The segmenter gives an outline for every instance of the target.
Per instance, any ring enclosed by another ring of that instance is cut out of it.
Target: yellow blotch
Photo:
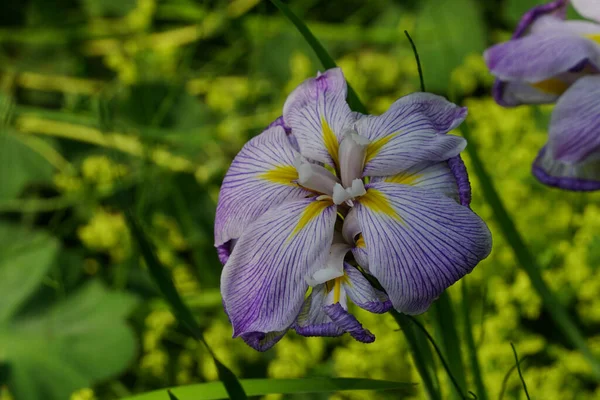
[[[366,244],[364,240],[364,238],[362,234],[361,233],[356,241],[356,247],[359,248],[366,248]]]
[[[393,175],[385,178],[384,182],[403,184],[408,185],[412,185],[416,182],[415,181],[422,177],[418,174],[400,173],[399,174]]]
[[[334,303],[338,303],[340,300],[341,287],[341,283],[339,278],[335,278],[334,289]]]
[[[399,132],[397,132],[381,138],[371,142],[367,147],[366,151],[365,164],[371,160],[379,153],[383,146],[387,144],[390,140],[397,136]]]
[[[402,219],[392,207],[384,194],[378,190],[370,188],[365,195],[361,196],[359,199],[360,204],[366,207],[375,212],[383,214],[392,218],[402,223]]]
[[[537,89],[546,93],[558,95],[562,94],[568,89],[569,85],[561,80],[556,78],[551,78],[538,82],[530,84],[533,87]]]
[[[590,35],[585,35],[585,37],[591,40],[600,44],[600,34],[588,34]]]
[[[323,138],[325,147],[335,163],[338,164],[338,148],[339,146],[337,138],[325,119],[324,117],[321,117],[321,121],[323,134]]]
[[[297,225],[293,231],[288,238],[288,241],[292,239],[295,235],[307,226],[313,219],[317,217],[327,208],[333,204],[331,201],[324,200],[320,201],[314,201],[308,204],[308,205],[302,213],[299,220]]]
[[[298,173],[295,167],[290,165],[282,165],[274,168],[259,175],[258,178],[266,180],[275,183],[292,186],[297,186],[292,182],[298,179]]]

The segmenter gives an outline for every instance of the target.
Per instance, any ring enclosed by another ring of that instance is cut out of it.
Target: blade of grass
[[[472,167],[479,180],[481,189],[488,203],[492,208],[494,215],[503,235],[515,254],[519,264],[527,274],[533,287],[541,298],[546,309],[559,329],[570,343],[581,352],[591,367],[592,373],[596,380],[600,382],[600,363],[586,344],[584,337],[563,306],[547,285],[542,276],[536,260],[528,248],[505,207],[486,170],[477,150],[476,143],[471,134],[468,124],[463,123],[460,128],[464,137],[468,142],[467,151],[471,159]]]
[[[438,333],[437,337],[440,344],[441,350],[448,362],[448,366],[456,380],[457,384],[462,389],[459,391],[452,385],[450,391],[454,398],[458,398],[465,397],[461,394],[466,392],[466,385],[465,370],[462,358],[461,343],[459,339],[457,329],[458,323],[456,320],[452,302],[448,293],[445,291],[433,305],[431,310],[434,316],[434,324]]]
[[[219,378],[223,383],[230,399],[235,400],[243,400],[248,399],[243,388],[235,375],[225,366],[220,362],[203,337],[202,330],[190,310],[184,303],[176,289],[171,277],[164,266],[160,262],[149,240],[133,215],[129,207],[125,205],[124,210],[128,226],[139,247],[141,253],[145,261],[151,276],[165,299],[169,304],[178,320],[189,332],[194,338],[202,342],[206,347],[213,358],[216,366]]]
[[[289,7],[279,0],[270,0],[288,19],[297,29],[315,53],[323,65],[327,69],[336,67],[336,63],[316,37],[312,33],[303,21],[295,15]],[[366,107],[365,107],[352,87],[348,83],[348,103],[351,109],[366,114],[367,112]]]
[[[409,34],[407,30],[404,30],[404,32],[411,45],[417,66],[420,82],[420,88],[422,92],[426,92],[423,73],[422,68],[420,61],[420,60],[416,46],[412,38]]]
[[[462,297],[462,302],[461,300],[463,319],[463,326],[464,334],[469,356],[469,361],[474,382],[476,387],[478,398],[481,400],[487,400],[488,398],[487,392],[482,377],[480,367],[472,331],[472,326],[468,301],[469,298],[466,280],[464,278],[461,285]]]
[[[427,353],[423,349],[423,342],[419,342],[417,333],[413,325],[406,315],[401,314],[394,310],[390,311],[404,334],[415,365],[423,383],[426,392],[429,399],[434,400],[441,400],[441,395],[438,387],[435,386],[432,377],[432,370],[435,370],[433,363],[425,358]]]
[[[369,390],[382,391],[393,391],[400,398],[413,395],[415,391],[416,385],[410,383],[354,378],[306,378],[302,379],[246,379],[240,381],[249,396],[261,396],[269,394],[305,394],[328,393],[343,391]],[[226,398],[227,393],[220,382],[210,382],[167,389],[175,399],[175,394],[179,400],[213,400]],[[130,397],[123,400],[165,400],[165,390],[163,389]]]
[[[512,348],[515,359],[516,365],[520,379],[522,383],[527,399],[530,400],[530,398],[525,380],[524,380],[520,366],[520,362],[518,356],[515,346],[511,342],[511,348]]]
[[[500,390],[498,399],[501,400],[503,399],[506,388],[507,383],[511,375],[517,367],[517,363],[508,370],[503,379],[502,385]],[[525,362],[528,357],[529,356],[525,356],[519,361],[519,365]]]

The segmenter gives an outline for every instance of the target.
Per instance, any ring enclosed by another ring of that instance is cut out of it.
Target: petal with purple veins
[[[387,112],[379,116],[366,116],[355,122],[358,133],[371,141],[367,148],[364,176],[385,176],[397,174],[425,161],[444,161],[459,154],[466,147],[466,142],[462,137],[445,134],[458,126],[465,118],[467,113],[466,109],[449,102],[442,97],[428,93],[413,93],[396,101]]]
[[[325,312],[324,308],[327,304],[328,292],[326,284],[321,284],[314,287],[305,301],[301,311],[296,322],[293,326],[297,333],[303,336],[320,336],[333,337],[343,335],[345,332],[333,322]]]
[[[397,184],[379,182],[368,185],[367,194],[359,199],[357,206],[357,215],[368,250],[369,272],[377,278],[388,295],[396,310],[409,314],[423,313],[444,290],[473,269],[479,262],[488,256],[491,250],[491,235],[485,223],[468,208],[445,196],[428,190]]]
[[[344,267],[346,278],[343,283],[346,293],[351,301],[358,306],[368,311],[375,313],[384,313],[388,311],[392,308],[392,304],[387,295],[379,290],[373,287],[358,269],[346,263]]]
[[[351,127],[355,119],[355,115],[346,102],[347,85],[341,69],[334,68],[305,81],[289,95],[284,105],[283,114],[286,125],[290,126],[299,146],[302,155],[310,159],[325,163],[331,166],[338,162],[338,147],[345,129]]]
[[[295,159],[299,155],[292,147],[281,126],[274,126],[254,138],[245,145],[233,161],[222,183],[217,207],[215,223],[215,246],[219,247],[231,240],[239,238],[250,223],[262,215],[266,210],[283,202],[306,197],[310,192],[300,187],[294,182],[298,177],[297,171],[294,165]]]
[[[221,279],[221,289],[224,305],[234,329],[234,337],[254,332],[265,333],[284,331],[290,327],[300,312],[308,286],[305,280],[305,276],[312,273],[326,262],[333,237],[333,230],[336,217],[336,207],[326,201],[317,201],[313,198],[290,201],[270,209],[248,227],[238,241],[222,272]]]

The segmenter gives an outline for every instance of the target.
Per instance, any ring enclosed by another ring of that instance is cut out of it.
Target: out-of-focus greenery
[[[220,267],[212,242],[212,225],[220,181],[236,152],[280,114],[287,94],[319,68],[319,63],[297,32],[271,4],[257,0],[207,1],[177,0],[25,0],[0,4],[0,380],[0,400],[110,400],[169,386],[216,380],[217,370],[203,345],[187,337],[150,280],[114,196],[129,195],[163,262],[170,270],[180,294],[198,317],[207,341],[220,359],[241,378],[333,376],[419,382],[404,339],[391,315],[375,315],[356,309],[357,316],[378,338],[369,346],[347,338],[303,338],[291,333],[270,351],[259,354],[231,335],[218,290]],[[600,275],[600,195],[568,193],[541,186],[530,174],[530,164],[547,137],[546,128],[552,106],[502,109],[489,96],[491,81],[480,54],[485,47],[507,37],[521,13],[537,1],[420,0],[336,1],[295,1],[290,4],[330,51],[371,113],[383,113],[397,97],[419,90],[417,68],[403,30],[409,30],[419,49],[428,90],[448,95],[450,90],[469,107],[469,122],[476,145],[504,201],[542,268],[543,276],[580,325],[593,351],[600,352]],[[530,394],[539,399],[595,399],[600,393],[582,356],[568,346],[541,307],[541,302],[498,230],[474,178],[472,208],[488,222],[495,237],[493,254],[467,277],[470,313],[483,379],[491,398],[496,398],[514,361],[510,341],[526,359],[521,366]],[[295,395],[299,398],[359,399],[396,398],[392,393],[346,392],[322,397]],[[506,382],[505,398],[524,398],[516,371]],[[427,313],[421,318],[435,335],[433,316]],[[457,284],[448,291],[454,300],[461,301],[461,291]],[[438,376],[444,389],[449,386],[440,365]],[[467,374],[468,389],[474,389],[473,377]]]

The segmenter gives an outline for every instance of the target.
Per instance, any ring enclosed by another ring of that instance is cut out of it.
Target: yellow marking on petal
[[[380,151],[384,145],[385,145],[392,139],[400,133],[397,132],[373,141],[367,146],[366,152],[365,163],[366,163],[373,159]]]
[[[600,34],[589,34],[587,35],[583,35],[587,38],[600,44]]]
[[[383,214],[396,220],[402,223],[402,219],[392,207],[389,201],[385,195],[380,191],[376,189],[369,188],[366,194],[362,196],[358,199],[361,204],[366,207],[373,211],[378,213]]]
[[[265,180],[275,183],[292,186],[297,186],[293,181],[298,180],[298,173],[295,167],[290,165],[282,165],[276,167],[273,169],[260,174],[258,177]]]
[[[415,181],[422,177],[422,175],[416,174],[404,173],[400,173],[395,175],[389,176],[384,179],[385,182],[401,184],[410,185],[414,185]]]
[[[323,116],[321,117],[321,121],[323,134],[323,138],[325,147],[335,163],[338,164],[338,150],[339,144],[336,136]]]
[[[340,300],[341,286],[340,278],[335,278],[334,289],[334,293],[333,297],[334,303],[339,303]]]
[[[543,92],[556,95],[560,95],[564,93],[568,89],[569,85],[563,81],[559,79],[555,78],[551,78],[538,82],[530,84],[533,87]]]
[[[327,208],[333,204],[330,200],[323,200],[321,201],[314,201],[308,204],[306,208],[303,211],[298,222],[298,223],[293,231],[290,235],[287,240],[290,240],[310,223],[313,219],[317,217]]]
[[[364,240],[364,238],[362,234],[361,233],[356,241],[356,244],[355,244],[357,248],[366,248],[366,244]]]

